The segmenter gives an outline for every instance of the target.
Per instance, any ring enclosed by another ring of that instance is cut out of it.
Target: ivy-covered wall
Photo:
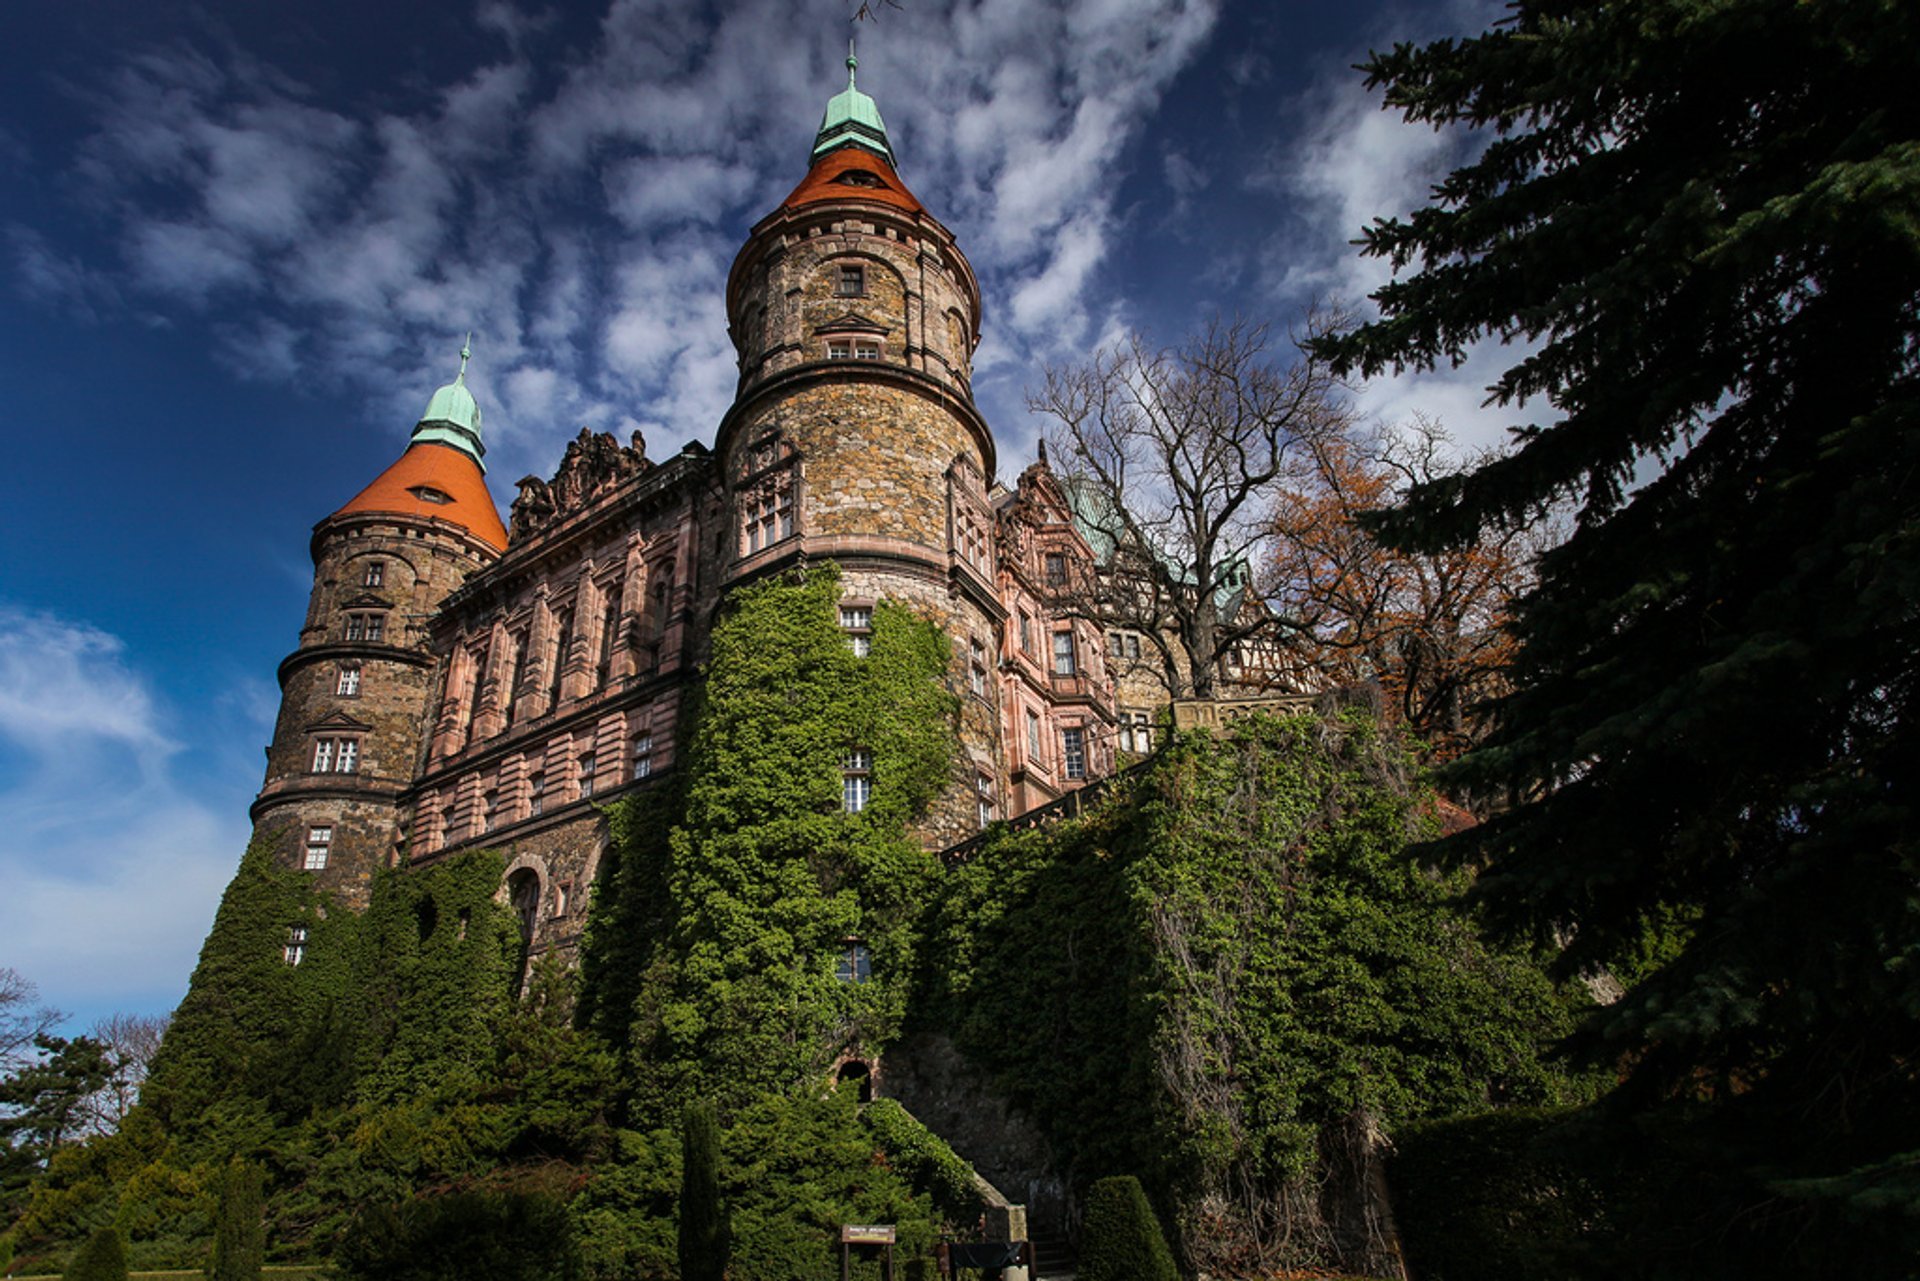
[[[1417,1118],[1508,1102],[1558,1100],[1581,1090],[1547,1064],[1542,1053],[1571,1027],[1569,1004],[1528,957],[1490,949],[1452,902],[1462,885],[1409,859],[1406,845],[1426,826],[1405,752],[1358,711],[1241,721],[1233,738],[1182,735],[1084,819],[997,837],[947,877],[931,909],[916,1027],[947,1032],[1043,1130],[1073,1187],[1113,1174],[1141,1175],[1192,1266],[1223,1276],[1255,1266],[1368,1264],[1368,1247],[1346,1231],[1353,1180],[1350,1147],[1356,1115],[1388,1130]]]
[[[625,1049],[635,1072],[630,1116],[639,1123],[663,1123],[694,1097],[716,1100],[726,1111],[824,1077],[839,1055],[877,1056],[898,1031],[908,1002],[918,923],[936,863],[908,834],[908,824],[949,780],[959,699],[945,686],[949,643],[937,628],[897,605],[882,601],[873,612],[870,653],[856,656],[839,624],[840,578],[831,565],[799,578],[761,583],[735,592],[712,634],[712,669],[696,711],[677,793],[625,802],[614,812],[615,847],[597,893],[583,956],[583,1021]],[[849,814],[842,803],[846,756],[857,749],[870,757],[871,796],[864,810]],[[841,982],[835,965],[857,945],[871,961],[865,982]]]

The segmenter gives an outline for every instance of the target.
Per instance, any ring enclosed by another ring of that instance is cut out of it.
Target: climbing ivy
[[[1178,1227],[1189,1263],[1221,1275],[1261,1253],[1305,1265],[1340,1261],[1336,1208],[1313,1191],[1357,1115],[1388,1124],[1510,1100],[1547,1102],[1580,1090],[1543,1060],[1543,1049],[1571,1027],[1567,1004],[1528,957],[1490,949],[1452,902],[1463,886],[1406,856],[1408,840],[1426,828],[1406,754],[1362,713],[1242,721],[1232,738],[1183,735],[1084,820],[996,838],[952,874],[928,928],[926,1030],[947,1031],[1038,1120],[1077,1183],[1118,1172],[1138,1173]]]
[[[640,1129],[665,1124],[692,1098],[715,1098],[726,1112],[823,1076],[841,1050],[877,1055],[896,1032],[906,1011],[918,916],[935,867],[907,830],[951,776],[958,699],[946,686],[950,644],[938,628],[890,602],[875,607],[869,654],[855,655],[839,625],[840,577],[832,566],[736,591],[713,631],[711,671],[689,733],[679,821],[662,834],[658,802],[630,801],[614,809],[615,865],[597,897],[589,930],[585,1020],[628,1050],[639,1079],[631,1107]],[[856,749],[871,757],[871,799],[859,814],[843,808],[843,761]],[[842,982],[835,963],[857,942],[872,959],[868,982]],[[638,927],[655,942],[629,942]]]

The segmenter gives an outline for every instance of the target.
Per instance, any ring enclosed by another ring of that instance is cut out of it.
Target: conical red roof
[[[454,523],[499,552],[507,547],[507,535],[478,464],[467,452],[438,442],[415,442],[377,478],[335,514],[382,513],[435,519]]]
[[[878,155],[859,146],[845,146],[826,154],[814,163],[803,180],[782,204],[789,208],[826,201],[863,200],[889,205],[913,213],[924,213],[924,207],[905,187],[892,167]]]

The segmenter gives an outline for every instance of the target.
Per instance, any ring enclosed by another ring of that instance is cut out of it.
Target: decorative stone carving
[[[634,430],[628,446],[622,447],[611,433],[595,433],[585,426],[568,446],[551,483],[530,475],[516,482],[520,492],[511,509],[510,541],[516,541],[562,519],[593,501],[606,491],[654,467],[646,457],[643,433]]]

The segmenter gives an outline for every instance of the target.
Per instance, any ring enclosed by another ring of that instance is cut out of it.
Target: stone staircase
[[[1031,1281],[1072,1281],[1076,1274],[1076,1258],[1069,1242],[1064,1236],[1036,1233],[1032,1237],[1035,1265]]]

